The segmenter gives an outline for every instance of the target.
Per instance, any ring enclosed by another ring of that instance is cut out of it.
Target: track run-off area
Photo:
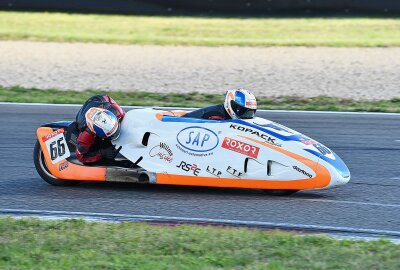
[[[62,120],[73,120],[80,106],[67,105],[12,104],[0,103],[1,120],[0,139],[0,214],[20,216],[65,217],[77,217],[98,220],[123,221],[149,221],[167,223],[175,223],[218,224],[301,230],[344,234],[355,236],[384,236],[400,240],[400,114],[264,111],[258,112],[258,116],[272,120],[294,129],[326,145],[336,152],[347,163],[352,175],[351,181],[346,185],[336,189],[324,190],[302,191],[288,197],[278,197],[268,196],[258,190],[214,188],[113,183],[92,183],[88,182],[72,187],[55,187],[44,182],[36,172],[32,158],[36,128],[43,123]]]

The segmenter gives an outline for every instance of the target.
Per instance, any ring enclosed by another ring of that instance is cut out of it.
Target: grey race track
[[[43,123],[52,121],[73,119],[79,107],[59,106],[40,106],[0,104],[0,143],[0,209],[18,209],[83,212],[154,216],[236,220],[256,222],[284,223],[308,225],[394,231],[400,233],[400,115],[380,114],[343,114],[284,112],[261,112],[259,116],[276,121],[306,134],[330,147],[342,157],[349,167],[352,174],[351,183],[337,189],[316,191],[302,191],[290,197],[269,197],[257,190],[166,186],[156,185],[136,185],[109,183],[85,183],[75,187],[54,187],[41,180],[34,167],[32,157],[36,128]]]

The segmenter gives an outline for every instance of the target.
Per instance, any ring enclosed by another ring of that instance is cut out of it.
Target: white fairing
[[[271,121],[260,118],[248,120],[225,120],[219,121],[167,116],[161,121],[155,115],[161,111],[150,109],[136,109],[128,112],[122,123],[120,137],[113,142],[117,147],[122,146],[120,153],[133,162],[139,161],[138,165],[149,172],[178,175],[199,176],[220,178],[285,181],[310,179],[315,178],[321,165],[330,172],[330,182],[324,188],[342,185],[350,181],[350,173],[339,157],[326,147],[295,131]],[[302,162],[305,158],[309,162]]]

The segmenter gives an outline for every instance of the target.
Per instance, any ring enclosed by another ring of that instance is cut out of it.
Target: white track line
[[[295,202],[302,201],[322,202],[331,203],[348,204],[372,206],[385,207],[400,208],[400,205],[396,204],[387,204],[368,202],[362,202],[352,201],[338,200],[320,199],[297,199],[299,200],[295,200]],[[293,198],[291,198],[290,201],[293,201]]]
[[[381,230],[346,227],[342,227],[300,224],[253,221],[222,219],[195,218],[168,216],[135,215],[104,213],[82,212],[58,211],[36,210],[8,209],[0,209],[0,214],[4,215],[27,216],[33,216],[37,217],[61,219],[76,218],[81,218],[93,221],[112,221],[116,222],[127,221],[137,222],[141,221],[154,222],[175,222],[198,223],[245,226],[272,228],[277,228],[291,230],[307,230],[334,233],[363,234],[379,236],[380,235],[385,236],[400,237],[400,231]]]
[[[288,110],[265,110],[261,109],[257,111],[275,113],[273,112],[282,113],[294,113],[317,114],[337,114],[370,115],[380,115],[384,116],[387,115],[396,116],[400,116],[400,113],[393,113],[371,112],[351,112],[329,111],[310,111]],[[44,106],[67,107],[73,107],[82,106],[82,104],[59,104],[37,103],[25,103],[5,102],[0,102],[0,105],[10,105],[33,106]],[[177,107],[161,107],[155,106],[154,108],[174,109],[191,110],[197,109],[199,108]],[[121,106],[127,108],[145,108],[142,106]],[[147,106],[150,107],[152,106]]]

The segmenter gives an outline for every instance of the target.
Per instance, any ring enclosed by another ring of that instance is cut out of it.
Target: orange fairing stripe
[[[276,146],[272,145],[268,143],[257,140],[244,136],[239,135],[239,137],[241,137],[262,145],[276,151],[288,156],[298,161],[311,168],[316,164],[316,162],[304,157]],[[309,182],[313,182],[314,185],[313,188],[321,188],[325,187],[329,184],[331,179],[330,172],[323,166],[319,164],[317,167],[317,169],[315,177],[302,180],[295,180],[296,182],[303,181]]]
[[[105,181],[106,177],[106,168],[81,166],[67,161],[65,159],[53,164],[51,162],[50,156],[46,148],[45,142],[41,139],[45,136],[53,132],[52,128],[46,127],[41,127],[37,129],[37,137],[40,143],[41,148],[45,158],[46,164],[50,171],[52,175],[59,179],[70,180],[76,180],[99,181]]]
[[[274,180],[252,180],[238,179],[224,178],[202,177],[179,175],[171,175],[159,173],[157,175],[157,184],[189,185],[198,186],[230,187],[241,188],[273,189],[288,189],[301,190],[315,188],[321,188],[327,186],[330,181],[330,174],[328,170],[322,166],[318,166],[318,170],[315,177],[298,180],[282,180],[278,181]],[[240,136],[291,157],[299,161],[309,167],[313,168],[316,162],[278,147],[256,140],[244,136]]]

